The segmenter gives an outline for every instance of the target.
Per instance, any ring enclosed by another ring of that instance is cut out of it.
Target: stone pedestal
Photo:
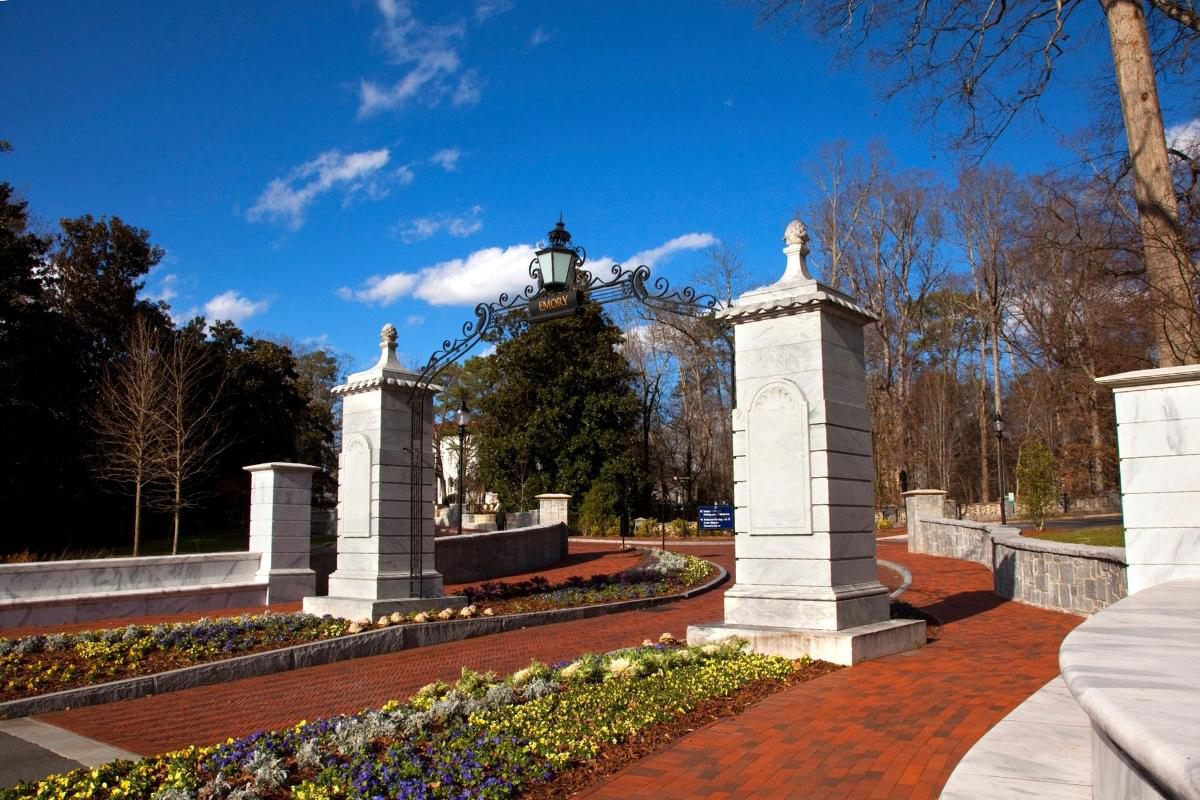
[[[569,502],[572,496],[568,494],[548,493],[535,496],[539,504],[539,524],[545,525],[557,523],[561,523],[566,527],[569,522]]]
[[[848,664],[908,649],[924,643],[924,622],[890,619],[889,591],[878,581],[875,554],[870,420],[866,405],[863,327],[873,321],[871,315],[843,294],[817,282],[807,273],[805,240],[799,238],[784,249],[788,268],[779,283],[747,293],[721,314],[735,326],[736,406],[733,416],[736,584],[725,593],[725,624],[689,627],[688,642],[715,641],[735,634],[749,640],[756,651],[797,657],[806,654]]]
[[[463,597],[442,597],[442,575],[436,571],[433,508],[433,471],[430,464],[420,472],[419,492],[413,492],[412,457],[432,460],[432,401],[438,387],[433,387],[419,400],[424,403],[422,429],[414,440],[414,417],[410,403],[411,390],[418,375],[401,367],[396,357],[396,329],[388,324],[381,334],[381,359],[372,369],[350,375],[346,383],[333,391],[343,398],[342,449],[339,460],[337,568],[329,577],[329,597],[305,597],[304,611],[354,619],[372,618],[395,611],[449,607],[464,604]],[[420,570],[415,576],[412,567],[413,546],[420,547]],[[419,498],[420,512],[412,515],[413,498]]]
[[[256,578],[268,580],[267,603],[295,602],[315,592],[315,573],[310,567],[311,533],[311,493],[312,475],[319,467],[301,464],[274,462],[243,467],[251,476],[251,496],[249,550],[262,554]]]
[[[1113,389],[1120,462],[1128,588],[1130,594],[1170,580],[1200,577],[1200,365],[1134,371],[1100,378],[1096,382]]]
[[[930,489],[918,489],[903,493],[905,503],[906,523],[910,549],[914,538],[920,534],[919,525],[922,520],[944,518],[946,491]]]

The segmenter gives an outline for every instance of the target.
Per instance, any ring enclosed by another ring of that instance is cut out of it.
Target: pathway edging
[[[716,588],[728,579],[728,573],[721,565],[709,563],[719,571],[714,578],[703,584],[678,594],[573,608],[461,620],[406,624],[207,663],[163,672],[0,703],[0,719],[10,719],[118,701],[337,662],[349,659],[373,656],[509,631],[635,610],[690,598]]]

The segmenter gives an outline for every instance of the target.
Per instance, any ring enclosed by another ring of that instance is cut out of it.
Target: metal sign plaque
[[[703,530],[732,530],[734,526],[734,508],[730,505],[698,506],[698,529]]]

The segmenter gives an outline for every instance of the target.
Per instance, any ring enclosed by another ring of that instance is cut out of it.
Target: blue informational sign
[[[732,530],[734,526],[734,511],[732,506],[727,505],[698,506],[698,529],[703,530]]]

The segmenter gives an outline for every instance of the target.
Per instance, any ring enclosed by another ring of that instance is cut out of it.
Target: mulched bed
[[[761,680],[747,685],[730,696],[710,698],[688,713],[679,716],[674,720],[649,727],[628,741],[606,747],[592,760],[560,773],[550,782],[527,787],[519,796],[531,800],[558,800],[571,797],[639,759],[659,751],[675,740],[699,729],[740,713],[761,700],[785,689],[842,669],[841,665],[815,660],[807,663],[795,662],[796,670],[785,680]]]
[[[496,616],[508,614],[534,612],[564,608],[543,597],[535,595],[500,600],[476,601],[479,608],[490,607]],[[710,565],[708,573],[702,580],[690,583],[679,580],[666,581],[663,589],[653,596],[666,596],[680,593],[704,584],[717,576],[718,569]],[[616,602],[616,600],[599,597],[593,600],[573,604],[569,607],[574,608]]]

